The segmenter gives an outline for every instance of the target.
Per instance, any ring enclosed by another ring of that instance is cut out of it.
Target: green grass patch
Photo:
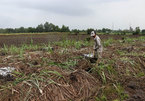
[[[53,66],[57,66],[64,69],[70,70],[74,69],[73,68],[77,63],[77,61],[75,60],[69,60],[67,61],[62,63],[54,62],[53,61],[48,63],[48,65]]]
[[[64,48],[68,48],[73,47],[77,49],[81,49],[79,48],[84,47],[92,45],[92,42],[85,41],[81,41],[69,40],[64,40],[62,41],[53,43],[55,44],[53,45],[57,45]]]
[[[104,41],[103,42],[103,46],[106,47],[110,46],[115,40],[111,38],[108,39]]]

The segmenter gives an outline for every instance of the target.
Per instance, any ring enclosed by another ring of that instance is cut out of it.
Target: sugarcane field
[[[87,58],[85,58],[84,54],[89,54],[93,51],[93,47],[94,41],[90,39],[90,35],[64,35],[62,39],[58,34],[53,35],[49,34],[41,35],[31,35],[31,37],[26,35],[22,35],[0,36],[1,45],[0,52],[0,101],[64,101],[124,101],[122,100],[131,101],[143,101],[145,98],[145,82],[144,84],[145,78],[145,36],[137,35],[136,36],[130,35],[99,35],[102,41],[103,48],[103,52],[101,61],[97,64],[93,63]],[[8,70],[12,71],[4,74],[1,73]],[[21,40],[22,43],[19,43],[19,39]],[[27,44],[25,42],[27,38]]]

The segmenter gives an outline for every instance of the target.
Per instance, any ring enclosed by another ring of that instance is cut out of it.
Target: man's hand
[[[102,46],[98,46],[94,48],[94,51],[96,51]]]

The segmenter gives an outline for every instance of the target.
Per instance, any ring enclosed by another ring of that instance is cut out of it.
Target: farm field
[[[20,34],[22,33],[18,34],[17,33],[5,34],[0,34],[0,47],[3,47],[4,45],[5,44],[9,46],[13,45],[18,46],[22,45],[23,44],[30,44],[33,39],[33,44],[39,44],[39,45],[43,43],[46,44],[49,42],[61,41],[65,39],[72,40],[83,40],[91,36],[87,35],[89,34],[82,33],[78,35],[65,33],[58,32],[54,33],[56,32],[51,32],[49,33],[29,33],[23,34],[25,33]],[[101,33],[100,35],[99,35],[101,39],[106,39],[110,38],[117,39],[121,39],[124,35],[109,35],[105,35]],[[125,35],[125,36],[125,37],[129,37],[133,38],[133,37],[135,38],[140,36],[138,35]]]
[[[88,39],[89,35],[58,35],[54,34],[50,35],[45,34],[43,35],[14,35],[10,36],[2,35],[0,37],[0,67],[14,67],[15,71],[12,73],[13,77],[9,77],[2,79],[0,76],[0,101],[145,101],[145,40],[145,36],[139,36],[107,35],[100,35],[104,49],[102,59],[98,65],[90,63],[90,61],[84,58],[83,55],[84,54],[92,53],[93,49],[93,39]]]

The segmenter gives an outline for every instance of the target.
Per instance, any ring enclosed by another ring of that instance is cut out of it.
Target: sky
[[[25,27],[35,27],[39,24],[44,24],[46,21],[52,23],[61,27],[63,25],[69,26],[70,29],[80,29],[95,28],[93,29],[109,28],[114,30],[119,29],[129,29],[130,25],[133,29],[134,28],[138,26],[142,29],[145,29],[145,8],[144,3],[145,5],[145,0],[0,0],[0,28],[17,28],[22,26]]]

